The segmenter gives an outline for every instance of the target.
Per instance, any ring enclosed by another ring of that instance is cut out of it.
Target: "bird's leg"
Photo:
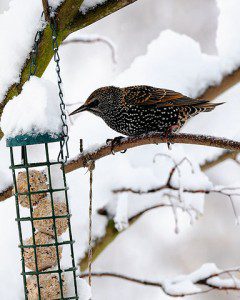
[[[106,142],[108,145],[110,142],[111,146],[111,152],[114,156],[115,155],[114,148],[114,147],[119,145],[122,139],[126,138],[122,136],[117,136],[119,137],[115,137],[114,139],[107,139]],[[128,150],[126,148],[125,150],[121,151],[121,153],[124,153]]]
[[[172,133],[173,133],[177,132],[180,128],[180,126],[178,125],[173,125],[168,128],[167,129],[164,135],[164,137],[168,139],[171,138]],[[167,145],[169,150],[171,150],[171,142],[169,141],[167,141]]]

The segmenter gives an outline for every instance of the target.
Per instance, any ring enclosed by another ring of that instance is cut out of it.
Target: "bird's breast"
[[[177,124],[179,115],[179,107],[158,107],[154,106],[134,105],[130,105],[116,109],[112,109],[104,118],[105,122],[114,130],[128,136],[137,135],[154,131],[160,132],[164,132],[170,127]]]

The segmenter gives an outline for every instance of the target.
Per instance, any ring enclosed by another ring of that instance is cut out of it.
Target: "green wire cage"
[[[55,13],[50,6],[45,14],[50,14],[48,19],[51,28],[53,56],[56,66],[60,114],[62,129],[61,133],[40,133],[35,130],[6,139],[6,143],[10,150],[11,168],[12,172],[18,229],[21,253],[22,271],[25,299],[31,300],[44,299],[78,299],[78,293],[72,233],[66,179],[64,167],[68,157],[68,132],[67,119],[61,81],[57,37],[58,33]],[[29,81],[36,72],[38,47],[43,31],[39,30],[36,34],[32,51],[29,73]],[[61,260],[63,252],[66,262]],[[59,153],[56,160],[56,149]],[[50,152],[53,145],[54,151]],[[41,158],[37,158],[37,152]]]
[[[30,135],[16,136],[15,138],[7,139],[7,145],[10,149],[11,167],[14,186],[14,194],[16,202],[16,208],[18,229],[19,235],[22,263],[22,272],[25,295],[25,299],[78,299],[77,291],[76,270],[74,257],[72,233],[70,219],[71,215],[69,209],[67,190],[66,178],[64,170],[63,147],[63,139],[60,135],[40,134],[34,136]],[[30,162],[28,157],[29,145],[40,145],[44,148],[45,156],[44,161],[34,162]],[[52,185],[51,177],[52,179],[51,167],[58,164],[62,177],[63,187],[55,189]],[[51,160],[49,152],[49,143],[60,143],[60,153],[62,160]],[[67,246],[70,247],[70,266],[62,268],[60,259],[62,248]],[[33,174],[38,168],[45,171],[48,179],[44,188],[41,187],[42,181],[40,185],[34,185],[34,177],[38,176],[41,172]],[[54,198],[54,193],[64,193],[63,203],[67,210],[62,210],[62,213],[56,212],[56,201]],[[48,215],[35,216],[35,211],[44,199],[49,199],[48,206]],[[58,221],[59,219],[66,221],[68,225],[63,229],[67,229],[67,236],[63,241],[59,237],[59,233],[60,227],[63,223]],[[31,228],[31,237],[28,242],[24,241],[23,223],[28,223]],[[37,222],[46,222],[50,232],[47,232],[37,225]],[[28,209],[30,215],[26,216],[21,216],[21,205]],[[66,280],[64,277],[66,273],[72,286],[69,292],[69,286],[66,286]],[[47,238],[43,239],[44,243],[37,236],[43,231]],[[52,257],[52,268],[47,268],[46,261],[49,261],[49,257]],[[26,174],[25,179],[19,184],[19,174]],[[14,157],[18,154],[19,159],[19,150],[21,150],[21,157],[20,162]],[[30,267],[28,262],[29,258],[31,262]],[[25,269],[30,268],[30,271]]]
[[[16,202],[16,211],[21,253],[22,265],[22,272],[25,295],[25,299],[78,299],[76,276],[76,270],[74,256],[72,233],[70,219],[71,215],[69,209],[66,179],[64,168],[63,145],[64,141],[61,135],[52,135],[47,133],[36,135],[21,135],[14,138],[7,139],[7,145],[10,149],[11,167],[14,186],[14,194]],[[45,159],[39,162],[33,162],[29,161],[29,147],[34,147],[30,145],[37,145],[42,149]],[[59,188],[52,187],[52,178],[53,174],[51,169],[53,165],[58,165],[61,172],[63,186]],[[55,160],[51,160],[49,151],[50,143],[59,143],[61,159]],[[70,247],[70,265],[63,268],[61,264],[61,257],[62,247]],[[53,195],[60,192],[65,196],[61,203],[64,203],[65,209],[56,212],[56,201]],[[47,215],[36,216],[35,212],[44,200],[48,198],[47,207]],[[63,228],[68,231],[64,240],[60,239],[59,234],[59,230],[63,223],[58,220],[66,221],[68,225]],[[24,239],[23,228],[27,222],[30,226],[31,237],[27,243]],[[37,179],[38,185],[34,182],[34,178],[41,174],[43,169],[46,173],[46,181],[43,189],[42,185],[44,180],[40,181],[40,186]],[[39,222],[46,223],[47,227],[50,231],[43,230],[43,226],[37,226]],[[19,184],[19,174],[25,174],[25,178]],[[72,287],[66,286],[66,274]],[[24,211],[24,215],[21,214],[22,206],[25,206]],[[39,239],[39,234],[43,234],[44,239]],[[52,265],[48,263],[52,258]],[[28,216],[26,216],[26,208],[28,211]],[[42,170],[36,173],[38,169]]]

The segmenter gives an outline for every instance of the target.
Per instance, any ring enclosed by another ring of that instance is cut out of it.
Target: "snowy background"
[[[94,89],[111,83],[122,86],[142,83],[173,89],[195,97],[203,91],[209,84],[219,82],[224,74],[232,71],[240,65],[240,22],[238,14],[239,1],[235,0],[191,0],[140,0],[134,4],[72,35],[68,39],[96,35],[104,36],[116,46],[117,64],[112,63],[110,49],[104,44],[67,44],[60,47],[62,76],[64,83],[65,100],[68,104],[84,100]],[[141,278],[160,280],[190,273],[206,262],[212,262],[222,269],[239,265],[239,230],[229,200],[222,196],[211,196],[186,197],[186,202],[194,206],[203,215],[190,226],[189,214],[178,212],[178,234],[175,233],[174,215],[171,209],[161,208],[147,213],[136,223],[120,235],[101,255],[93,265],[93,271],[113,271]],[[232,161],[227,161],[203,174],[198,170],[198,164],[218,154],[219,150],[193,146],[174,145],[172,152],[168,151],[166,145],[148,146],[130,150],[124,155],[110,156],[97,162],[94,174],[94,210],[107,204],[115,209],[117,201],[110,191],[115,188],[130,187],[145,189],[164,183],[171,164],[167,159],[160,159],[153,165],[153,156],[158,153],[168,153],[177,160],[185,156],[192,160],[196,173],[196,179],[191,173],[187,164],[183,166],[181,185],[188,186],[208,187],[212,185],[240,185],[239,165]],[[41,1],[13,0],[0,2],[0,96],[2,97],[10,84],[16,81],[18,72],[31,46],[32,37],[37,26],[41,9]],[[21,299],[22,283],[20,275],[20,268],[17,229],[14,219],[15,215],[14,198],[0,203],[0,299]],[[239,92],[240,86],[237,85],[216,100],[227,101],[225,105],[208,114],[203,114],[190,121],[182,131],[186,132],[208,134],[238,139],[240,135],[239,127],[240,117]],[[84,170],[77,170],[68,175],[70,190],[69,194],[73,213],[73,228],[76,241],[75,249],[77,260],[82,256],[87,244],[88,188],[89,174]],[[146,287],[118,280],[105,278],[93,280],[93,299],[107,300],[134,299],[171,299],[158,289]],[[78,154],[80,137],[84,139],[84,147],[103,142],[108,138],[116,136],[101,120],[86,113],[72,119],[73,124],[70,129],[70,157]],[[118,221],[122,221],[139,209],[161,201],[161,194],[120,199],[125,207],[118,207]],[[11,174],[9,170],[8,152],[3,139],[0,143],[0,191],[11,183]],[[238,293],[213,292],[209,294],[189,297],[189,299],[239,299]],[[105,218],[101,217],[95,220],[95,236],[104,234]],[[44,74],[44,79],[56,83],[56,79],[53,61]],[[15,26],[10,26],[14,17]],[[71,112],[76,106],[68,107]]]

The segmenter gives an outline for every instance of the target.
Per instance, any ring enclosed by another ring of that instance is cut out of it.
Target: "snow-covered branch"
[[[192,144],[199,145],[215,147],[232,150],[240,150],[240,142],[232,140],[210,136],[187,134],[182,133],[178,134],[174,134],[169,138],[163,137],[158,133],[150,133],[152,134],[137,136],[139,137],[128,137],[121,140],[118,145],[114,146],[114,152],[120,152],[124,150],[144,145],[151,144],[167,143],[167,141],[174,143]],[[94,149],[86,150],[78,156],[68,161],[65,167],[66,174],[67,173],[83,167],[87,167],[91,161],[96,161],[109,155],[112,155],[112,144],[104,144]],[[10,191],[13,186],[9,186],[5,191],[0,191],[0,201],[7,199],[10,195]]]
[[[202,171],[205,171],[217,165],[222,162],[223,162],[228,159],[231,159],[236,161],[236,159],[239,153],[239,151],[234,151],[224,150],[223,152],[212,159],[210,160],[206,160],[201,166]]]
[[[240,68],[239,68],[233,72],[229,75],[226,75],[223,79],[219,85],[211,86],[201,95],[199,95],[199,98],[210,100],[213,100],[238,83],[239,83],[240,79]]]
[[[225,138],[221,138],[210,136],[187,134],[182,133],[178,134],[174,134],[169,138],[164,137],[158,133],[150,133],[152,134],[143,135],[136,137],[130,137],[122,139],[120,143],[114,147],[114,152],[120,152],[124,150],[144,145],[151,144],[167,143],[168,141],[172,143],[192,144],[206,146],[216,147],[231,150],[240,150],[240,142],[231,140]],[[112,148],[111,144],[105,144],[93,149],[85,151],[74,159],[69,160],[65,168],[66,172],[70,172],[82,167],[86,167],[90,161],[95,161],[104,157],[112,154]]]
[[[141,216],[150,211],[161,208],[171,208],[173,211],[175,222],[175,231],[178,232],[178,218],[176,210],[179,209],[189,215],[191,221],[199,215],[200,211],[190,203],[186,202],[185,197],[190,194],[207,194],[214,193],[228,197],[231,203],[237,221],[238,223],[238,217],[234,203],[234,200],[240,199],[240,187],[229,187],[217,186],[209,188],[188,188],[184,187],[183,183],[180,183],[181,176],[181,172],[180,168],[183,163],[186,162],[191,166],[193,180],[195,182],[197,174],[194,174],[194,170],[190,161],[186,158],[184,158],[177,163],[173,161],[174,163],[173,167],[169,170],[169,174],[165,183],[160,186],[144,190],[129,188],[121,188],[112,190],[113,194],[120,194],[132,193],[141,195],[161,192],[159,202],[154,204],[146,205],[128,217],[124,218],[124,226],[120,226],[123,220],[116,220],[116,216],[106,207],[99,210],[98,213],[103,216],[107,217],[108,222],[105,235],[100,239],[96,241],[93,250],[93,259],[96,259],[98,256],[122,231],[124,229],[136,222]],[[87,255],[81,260],[80,265],[82,270],[86,269],[88,259]],[[188,177],[188,185],[191,184],[189,175]],[[176,174],[179,180],[174,180]],[[161,156],[167,156],[164,154],[157,154]],[[123,201],[123,199],[119,199],[119,201]],[[167,155],[171,160],[173,159]]]
[[[93,23],[127,6],[138,0],[125,0],[121,1],[115,0],[108,0],[95,6],[85,13],[81,12],[79,9],[83,1],[83,0],[66,0],[58,7],[56,16],[58,27],[58,44],[61,45],[68,35]],[[48,23],[44,29],[40,41],[36,59],[38,63],[38,67],[35,76],[41,77],[51,60],[53,55],[51,37],[50,25]],[[22,87],[27,80],[29,75],[29,69],[31,61],[30,55],[26,55],[26,61],[22,61],[22,67],[19,76],[15,76],[16,78],[20,78],[19,82],[12,84],[8,89],[3,100],[0,103],[0,118],[7,102],[17,95],[21,93]],[[3,134],[0,129],[0,138],[2,138]]]
[[[212,291],[212,290],[227,291],[233,290],[238,291],[240,290],[240,279],[235,275],[240,273],[239,267],[223,270],[219,270],[213,263],[209,263],[201,266],[199,269],[188,275],[181,275],[175,278],[162,281],[153,281],[142,279],[137,278],[125,275],[112,272],[92,272],[92,277],[112,277],[117,278],[144,285],[156,287],[160,288],[166,295],[174,297],[181,297],[200,294]],[[84,278],[88,276],[88,272],[80,275],[81,278]]]

